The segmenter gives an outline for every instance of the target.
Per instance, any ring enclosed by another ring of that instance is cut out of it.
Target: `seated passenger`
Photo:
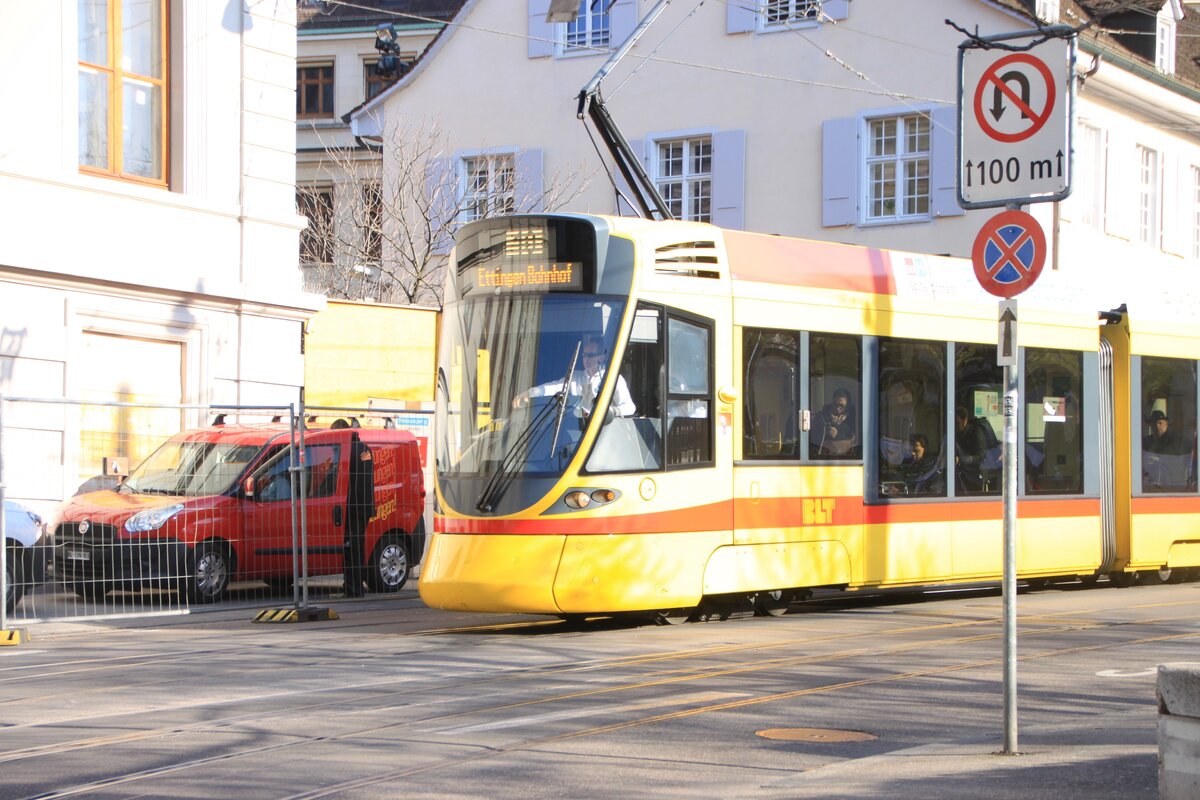
[[[838,388],[833,395],[833,401],[825,406],[817,413],[810,438],[813,458],[826,456],[842,456],[852,454],[857,441],[857,427],[850,401],[850,393],[844,388]]]
[[[945,488],[941,486],[941,472],[938,460],[928,447],[928,439],[925,434],[917,433],[911,438],[911,456],[902,462],[901,469],[909,494],[940,494]]]

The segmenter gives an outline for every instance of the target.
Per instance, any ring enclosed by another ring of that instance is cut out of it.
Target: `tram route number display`
[[[1054,158],[1032,159],[1027,162],[1015,156],[1011,156],[1005,159],[997,158],[975,161],[968,160],[964,165],[963,175],[964,187],[969,188],[1003,184],[1016,184],[1028,178],[1038,181],[1049,178],[1063,178],[1065,166],[1065,154],[1060,150]]]

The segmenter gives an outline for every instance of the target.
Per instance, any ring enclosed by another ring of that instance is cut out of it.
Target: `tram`
[[[435,530],[419,585],[424,602],[441,609],[568,616],[633,612],[678,621],[702,609],[751,604],[761,613],[778,614],[814,588],[860,589],[1000,581],[1002,572],[1001,460],[1004,383],[996,352],[996,303],[970,280],[970,263],[955,259],[725,230],[707,224],[568,214],[489,218],[462,227],[449,267],[437,379]],[[1017,570],[1022,581],[1195,577],[1200,564],[1200,498],[1196,483],[1197,375],[1200,329],[1136,319],[1123,308],[1103,313],[1021,307],[1019,351]]]

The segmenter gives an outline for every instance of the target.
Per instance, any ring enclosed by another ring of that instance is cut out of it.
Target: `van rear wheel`
[[[368,582],[372,591],[384,593],[397,592],[408,582],[410,572],[408,554],[404,544],[397,536],[387,535],[380,539],[371,558]]]

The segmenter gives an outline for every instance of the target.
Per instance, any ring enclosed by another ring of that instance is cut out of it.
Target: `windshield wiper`
[[[534,436],[542,429],[542,424],[553,411],[556,415],[553,444],[550,451],[553,455],[565,410],[571,377],[574,372],[582,342],[578,342],[561,388],[554,396],[555,402],[545,406],[514,441],[505,453],[499,466],[478,497],[475,504],[476,509],[483,512],[489,512],[494,509],[496,501],[503,495],[515,474],[515,467],[526,454],[532,449]]]
[[[558,395],[558,408],[552,443],[550,450],[551,456],[556,450],[557,442],[566,408],[566,400],[568,393],[571,378],[574,373],[582,344],[582,340],[578,342],[567,372],[564,378],[563,384]]]

